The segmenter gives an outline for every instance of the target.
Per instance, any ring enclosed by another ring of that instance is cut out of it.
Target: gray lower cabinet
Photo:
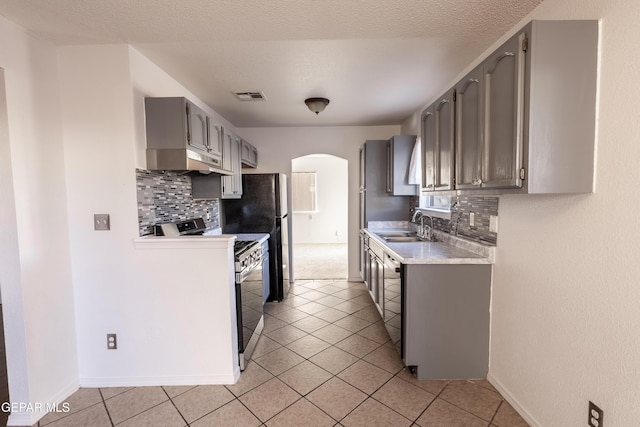
[[[403,265],[404,271],[401,302],[404,325],[402,333],[403,361],[416,375],[418,379],[461,379],[486,378],[488,369],[489,346],[491,265],[439,264]]]
[[[373,240],[369,240],[368,261],[369,265],[368,272],[368,289],[376,307],[381,315],[384,316],[384,252],[382,247]]]
[[[368,272],[369,266],[368,260],[369,242],[369,238],[365,232],[361,230],[359,234],[359,249],[360,247],[359,256],[359,272],[362,279],[364,283],[368,286],[369,276]]]

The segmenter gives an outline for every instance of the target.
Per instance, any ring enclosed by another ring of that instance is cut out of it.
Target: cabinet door
[[[396,135],[389,139],[387,143],[387,180],[386,187],[387,193],[398,196],[410,195],[412,196],[417,195],[418,185],[409,183],[410,174],[409,170],[416,141],[416,137],[411,135]]]
[[[250,167],[257,167],[257,149],[252,145],[245,140],[241,140],[241,163]]]
[[[360,147],[359,154],[359,227],[360,229],[368,227],[365,221],[366,216],[365,179],[366,170],[365,153],[366,145],[364,144]]]
[[[522,187],[522,181],[520,175],[522,164],[524,92],[524,64],[525,58],[523,47],[524,33],[513,38],[499,49],[483,63],[484,85],[484,152],[482,188],[497,188]]]
[[[209,124],[207,115],[200,108],[189,102],[186,103],[187,125],[187,141],[189,146],[205,152],[209,152],[209,146],[208,137],[209,133],[208,126]]]
[[[369,264],[370,264],[368,288],[374,303],[381,315],[383,315],[384,281],[384,265],[382,261],[371,248],[369,251]]]
[[[241,198],[242,190],[240,159],[240,150],[239,141],[237,137],[224,127],[223,129],[223,168],[234,173],[231,175],[222,177],[222,198]]]
[[[432,191],[435,189],[436,161],[436,144],[434,108],[430,106],[422,112],[421,119],[421,124],[422,140],[421,144],[422,156],[422,191]]]
[[[375,292],[375,304],[381,316],[385,315],[384,314],[384,265],[382,260],[375,256],[375,262],[377,273],[376,277]]]
[[[437,101],[434,107],[435,138],[436,146],[435,171],[435,190],[449,190],[453,189],[453,165],[454,143],[454,118],[455,112],[453,99],[454,89],[451,89]]]
[[[482,67],[478,67],[456,85],[456,140],[455,185],[456,189],[477,188],[481,183],[482,141]]]
[[[211,154],[215,154],[221,156],[223,152],[223,137],[222,126],[215,123],[209,122],[208,128],[209,132],[209,150]]]
[[[242,194],[242,174],[241,151],[242,140],[236,136],[235,141],[235,146],[234,169],[234,173],[232,176],[234,183],[234,194],[240,197]]]

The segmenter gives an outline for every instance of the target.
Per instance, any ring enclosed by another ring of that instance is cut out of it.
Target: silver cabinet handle
[[[475,179],[473,180],[472,181],[472,185],[474,185],[478,186],[482,184],[482,179]]]

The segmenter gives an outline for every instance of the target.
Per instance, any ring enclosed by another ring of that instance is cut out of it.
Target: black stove
[[[261,262],[263,254],[263,247],[256,241],[236,241],[234,245],[234,255],[236,279],[236,283],[240,283],[242,277],[246,276],[252,270],[258,266]]]

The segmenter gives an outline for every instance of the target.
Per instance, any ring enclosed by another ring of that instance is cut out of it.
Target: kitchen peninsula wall
[[[435,229],[454,235],[463,237],[484,244],[497,245],[497,232],[490,232],[490,217],[498,215],[499,197],[477,196],[458,196],[452,197],[451,220],[437,218],[433,218],[433,225]],[[419,200],[418,197],[412,197],[412,215],[414,210],[418,205]],[[474,226],[470,226],[469,218],[472,211],[475,215]]]
[[[170,172],[159,172],[136,169],[136,181],[138,217],[140,236],[153,234],[153,225],[160,223],[202,217],[208,228],[216,228],[220,226],[219,209],[219,200],[193,200],[192,195],[192,181],[189,175]]]

